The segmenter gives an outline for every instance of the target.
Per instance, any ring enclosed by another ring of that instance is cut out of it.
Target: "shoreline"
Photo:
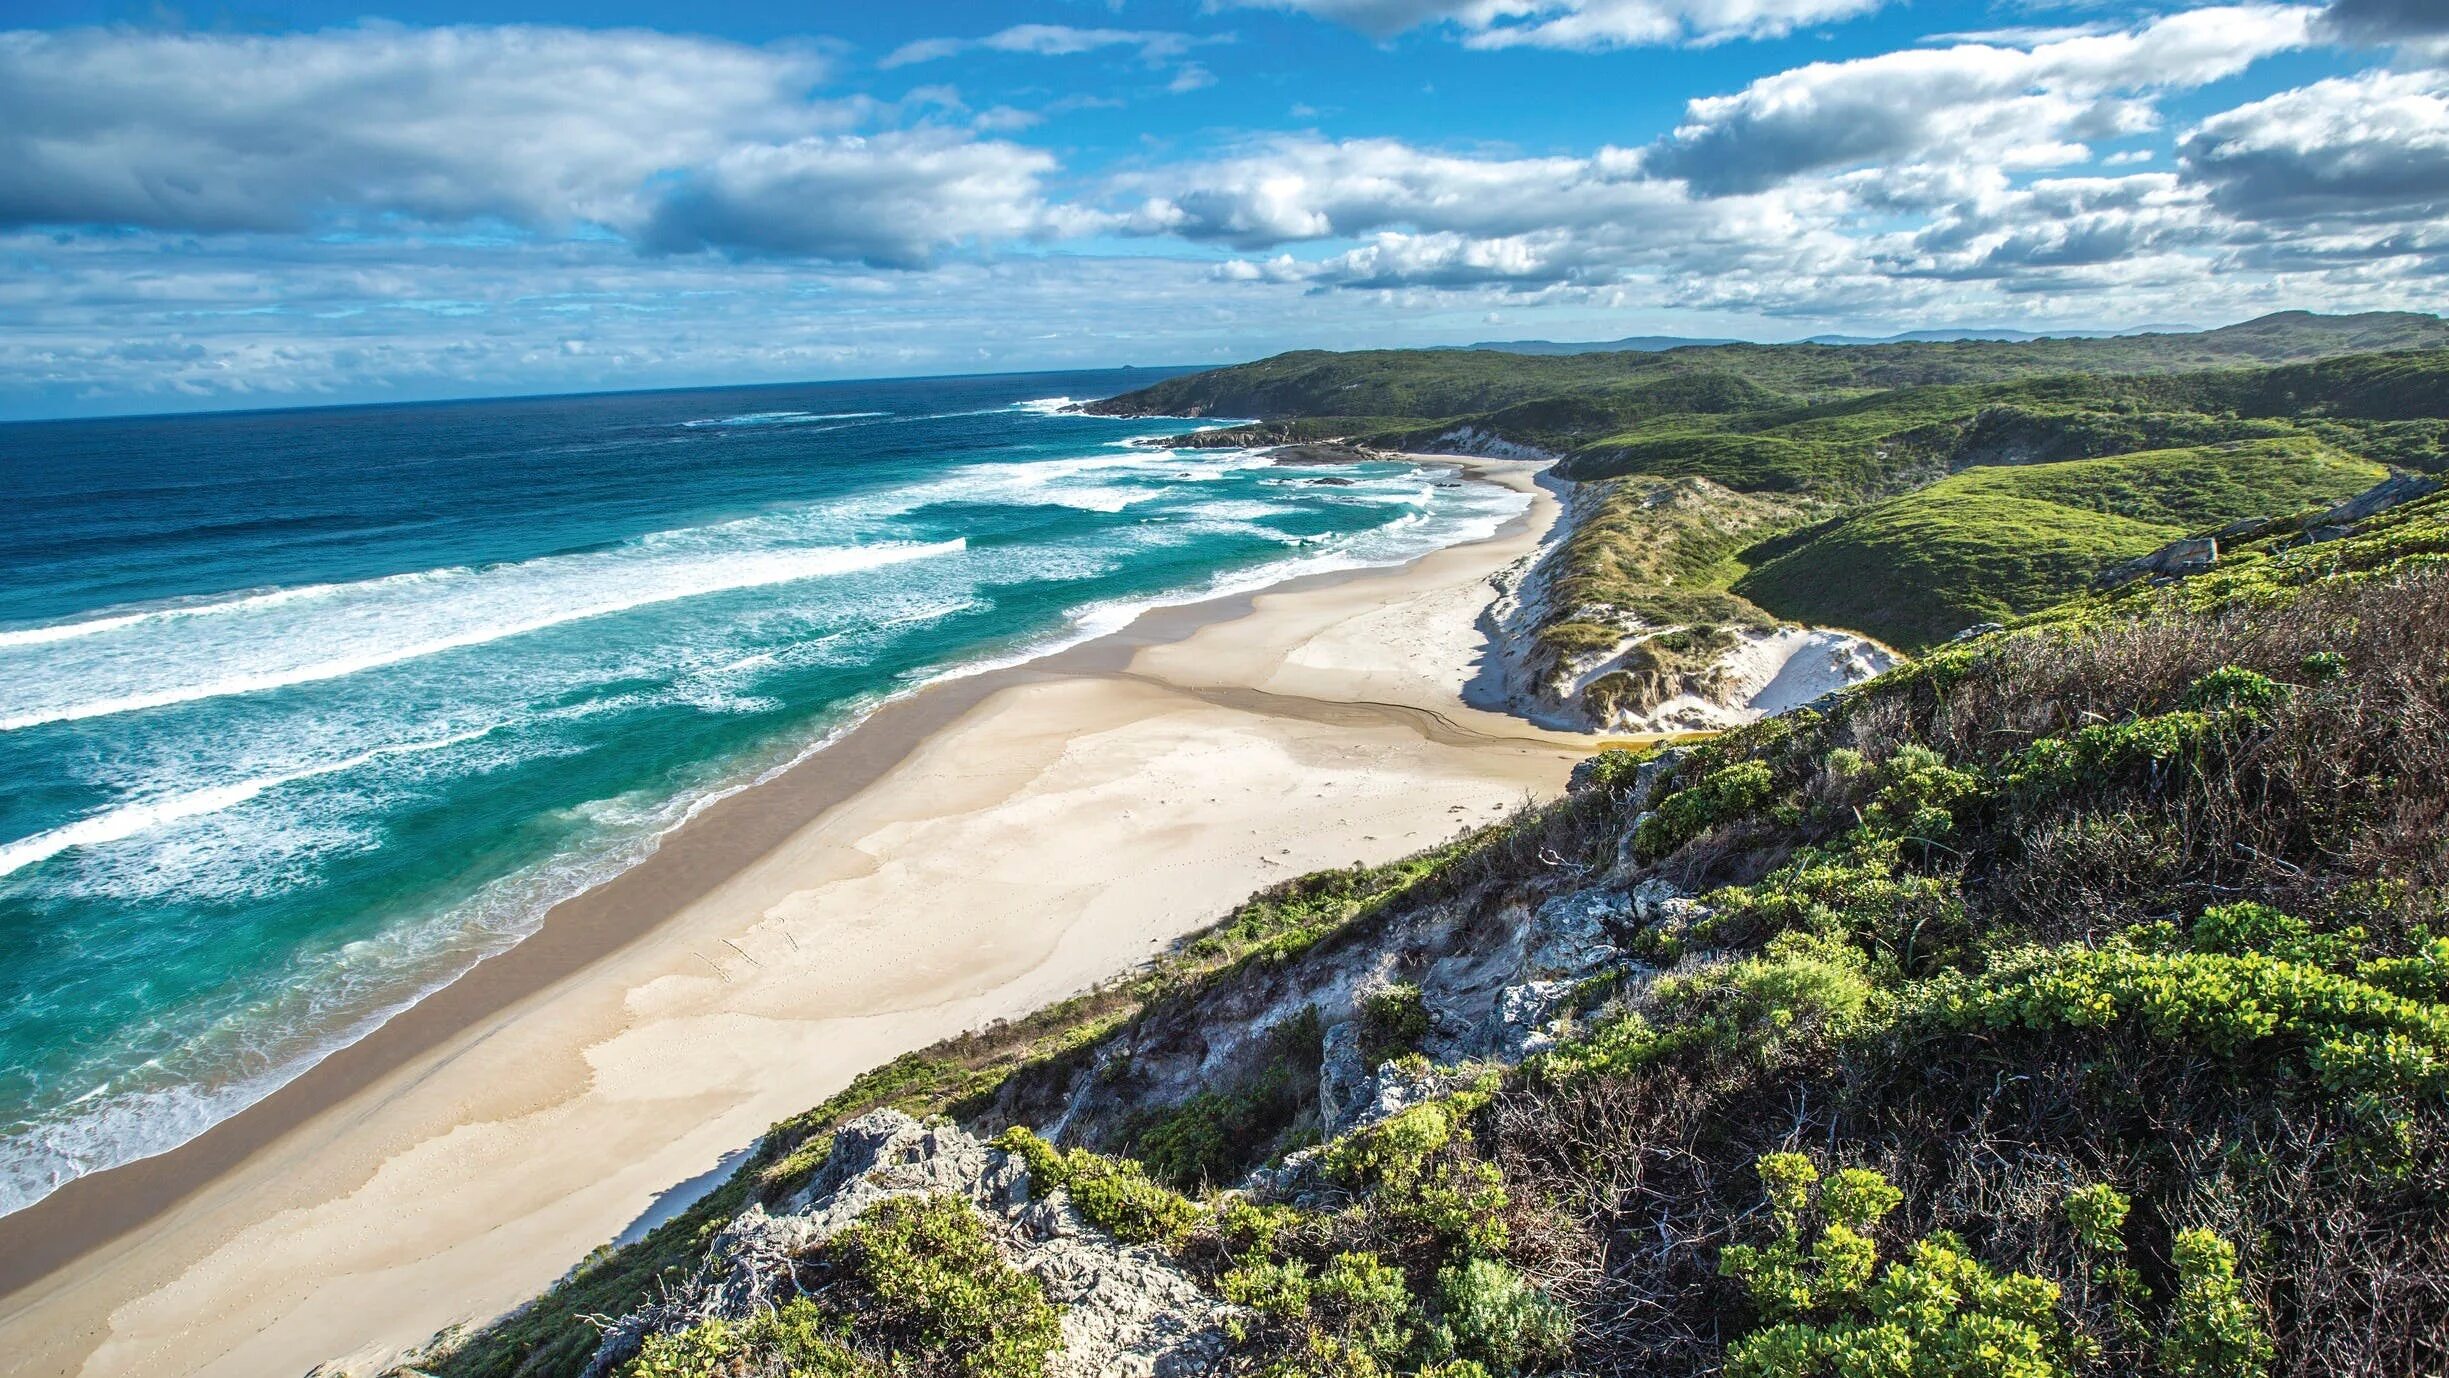
[[[1541,544],[1559,513],[1529,464],[1417,457],[1531,494],[1534,504],[1490,536],[1387,566],[1317,573],[1230,595],[1150,608],[1123,629],[1014,665],[947,677],[881,706],[830,744],[771,778],[718,799],[664,837],[650,857],[550,910],[536,931],[178,1149],[75,1180],[0,1224],[0,1373],[257,1372],[338,1358],[316,1351],[352,1329],[368,1360],[428,1337],[423,1318],[477,1319],[524,1297],[755,1138],[774,1051],[704,1044],[713,1025],[780,1021],[837,1067],[801,1076],[781,1114],[822,1099],[820,1087],[940,1036],[1072,994],[1314,859],[1240,858],[1191,900],[1143,894],[1096,917],[1053,906],[1101,906],[1059,883],[1044,897],[1054,933],[973,925],[977,952],[909,929],[903,895],[962,894],[958,877],[884,891],[888,906],[827,907],[820,927],[782,912],[804,896],[850,896],[898,857],[874,840],[1028,812],[1078,832],[1122,822],[1131,842],[1167,830],[1214,844],[1227,828],[1298,810],[1270,799],[1248,817],[1148,799],[1129,769],[1071,791],[1153,810],[1142,825],[1025,797],[1092,737],[1112,737],[1129,752],[1226,755],[1236,766],[1194,769],[1174,786],[1268,777],[1274,750],[1332,755],[1368,733],[1406,749],[1473,758],[1421,767],[1507,786],[1556,783],[1591,742],[1463,706],[1462,675],[1442,684],[1456,643],[1380,656],[1377,643],[1327,645],[1336,625],[1383,622],[1389,594],[1430,582],[1489,602],[1488,577]],[[423,1211],[427,1240],[376,1266],[366,1194],[390,1176],[497,1187],[480,1168],[434,1174],[432,1160],[484,1155],[459,1137],[555,1142],[549,1119],[572,1106],[619,1125],[598,1103],[621,1082],[675,1117],[633,1144],[578,1140],[607,1157],[617,1188],[511,1191],[528,1210],[505,1225],[486,1211],[501,1203],[373,1193]],[[898,1000],[827,988],[828,964],[801,961],[802,940],[841,941],[847,933],[886,957],[866,979],[905,976]],[[1320,844],[1374,843],[1387,856],[1418,849],[1356,829],[1421,821],[1435,805],[1404,779],[1380,814],[1326,806],[1352,833]],[[721,1063],[678,1089],[618,1055],[624,1039]],[[263,1280],[245,1250],[302,1228],[312,1241],[287,1250],[304,1299]],[[818,835],[898,783],[908,799],[848,847]],[[492,1254],[463,1283],[447,1253],[473,1244]],[[605,1224],[606,1201],[644,1192],[643,1208]],[[1364,753],[1329,767],[1319,783],[1369,767]],[[780,933],[791,949],[755,956],[750,942]],[[396,1297],[401,1273],[422,1279],[423,1296]],[[322,1303],[315,1319],[292,1325],[301,1301]],[[1317,827],[1276,838],[1287,855]]]

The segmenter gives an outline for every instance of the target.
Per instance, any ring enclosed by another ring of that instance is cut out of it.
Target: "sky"
[[[1284,350],[1673,335],[1763,339],[1960,326],[2042,329],[2221,324],[2275,311],[2449,308],[2449,0],[2193,6],[2097,0],[1055,0],[684,4],[660,0],[398,0],[385,5],[267,0],[208,10],[102,0],[10,0],[0,30],[0,418],[1240,360]]]

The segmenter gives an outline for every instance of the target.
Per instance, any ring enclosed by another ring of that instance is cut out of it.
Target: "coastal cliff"
[[[1541,475],[1563,518],[1492,577],[1471,703],[1557,726],[1683,738],[1599,752],[1564,793],[1495,821],[1456,805],[1453,837],[1400,860],[1295,877],[1091,992],[894,1059],[768,1132],[728,1181],[640,1240],[586,1261],[547,1296],[421,1360],[439,1378],[698,1378],[742,1374],[1746,1375],[1901,1374],[2187,1378],[2431,1373],[2449,1362],[2449,808],[2449,497],[2414,471],[2449,468],[2449,351],[2328,355],[2417,321],[2268,321],[2230,335],[1866,354],[1682,351],[1531,377],[1450,356],[1296,356],[1169,382],[1097,408],[1300,421],[1303,445],[1564,455]]]
[[[2438,899],[2449,872],[2435,828],[2449,749],[2449,498],[2419,496],[2315,544],[2283,533],[2196,576],[2130,585],[1958,643],[1832,699],[1680,750],[1602,753],[1563,797],[1396,864],[1287,881],[1119,984],[882,1066],[826,1105],[776,1127],[728,1184],[639,1243],[591,1261],[526,1310],[427,1359],[438,1375],[885,1373],[1814,1373],[1885,1347],[1941,1356],[1973,1343],[2016,1356],[2015,1374],[2417,1373],[2449,1354],[2449,1009]]]

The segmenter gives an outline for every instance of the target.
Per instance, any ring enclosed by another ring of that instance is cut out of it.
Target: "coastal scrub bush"
[[[1636,847],[1646,858],[1662,856],[1710,828],[1744,816],[1764,807],[1772,798],[1775,780],[1767,764],[1745,759],[1712,772],[1693,785],[1665,797],[1654,814],[1643,822],[1635,838]]]
[[[845,1327],[802,1296],[777,1309],[738,1323],[715,1317],[687,1329],[648,1336],[639,1354],[621,1371],[621,1378],[882,1378],[882,1370],[844,1346]]]
[[[1363,1065],[1373,1068],[1387,1060],[1415,1050],[1430,1030],[1430,1017],[1418,985],[1400,981],[1380,988],[1367,995],[1360,1003],[1360,1049]]]
[[[2238,1277],[2234,1245],[2209,1231],[2196,1229],[2180,1232],[2173,1241],[2172,1255],[2177,1275],[2177,1291],[2170,1308],[2168,1333],[2161,1352],[2161,1361],[2174,1378],[2264,1378],[2274,1352]]]
[[[1441,1316],[1428,1333],[1427,1349],[1434,1360],[1447,1361],[1459,1358],[1473,1362],[1495,1378],[1548,1371],[1564,1360],[1570,1352],[1572,1325],[1567,1311],[1513,1268],[1500,1260],[1474,1257],[1441,1269],[1436,1277]]]
[[[964,1201],[947,1195],[894,1196],[872,1207],[828,1244],[825,1256],[857,1282],[865,1300],[858,1329],[862,1342],[886,1350],[896,1368],[980,1378],[1036,1378],[1061,1344],[1060,1320],[1037,1279],[1012,1267],[987,1233],[982,1217]]]
[[[1901,1193],[1880,1174],[1857,1168],[1842,1169],[1824,1182],[1817,1167],[1801,1153],[1764,1154],[1757,1164],[1777,1234],[1765,1246],[1731,1245],[1721,1252],[1721,1271],[1744,1286],[1766,1324],[1737,1340],[1727,1351],[1726,1374],[1740,1378],[2064,1378],[2071,1350],[2057,1313],[2058,1287],[2042,1278],[1994,1271],[1970,1255],[1961,1241],[1943,1231],[1912,1243],[1907,1259],[1883,1262],[1868,1230],[1901,1202]]]
[[[1205,1215],[1197,1204],[1151,1179],[1141,1163],[1078,1149],[1059,1149],[1024,1126],[1011,1126],[996,1141],[996,1146],[1021,1157],[1028,1164],[1035,1189],[1067,1188],[1074,1205],[1087,1220],[1123,1242],[1179,1246]]]
[[[1413,1247],[1438,1256],[1456,1249],[1490,1255],[1503,1251],[1509,1239],[1503,1215],[1511,1201],[1500,1169],[1474,1156],[1467,1122],[1496,1092],[1493,1078],[1474,1087],[1404,1109],[1370,1127],[1351,1133],[1327,1146],[1322,1165],[1333,1179],[1368,1192],[1365,1205],[1378,1230]]]
[[[2411,1098],[2449,1089],[2449,1009],[2416,1001],[2347,976],[2261,954],[2157,953],[2072,946],[2019,953],[1978,979],[1945,972],[1915,996],[1918,1014],[1958,1029],[2134,1028],[2151,1038],[2224,1057],[2273,1056],[2309,1072],[2323,1089]]]
[[[1239,1345],[1276,1355],[1257,1371],[1282,1378],[1385,1374],[1388,1364],[1413,1345],[1417,1307],[1401,1272],[1369,1252],[1339,1252],[1317,1271],[1300,1260],[1252,1263],[1230,1270],[1218,1281],[1226,1300],[1249,1309],[1249,1317],[1229,1323],[1229,1333]]]

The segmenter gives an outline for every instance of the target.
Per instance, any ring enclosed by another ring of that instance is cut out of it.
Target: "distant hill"
[[[1097,414],[1317,420],[1304,434],[1336,433],[1338,420],[1351,422],[1341,434],[1408,433],[1462,424],[1493,438],[1550,449],[1576,449],[1662,415],[1649,390],[1674,379],[1677,390],[1726,396],[1679,409],[1714,415],[1824,405],[1907,387],[2006,382],[2054,375],[2153,374],[2292,363],[2371,351],[2449,348],[2449,321],[2412,312],[2332,316],[2290,311],[2204,332],[2091,338],[1919,341],[1845,347],[1739,344],[1593,353],[1533,354],[1486,350],[1304,351],[1178,377],[1085,407]]]
[[[1562,342],[1545,340],[1489,341],[1460,346],[1431,346],[1430,349],[1482,351],[1532,355],[1567,355],[1612,352],[1654,352],[1693,347],[1705,347],[1746,343],[1734,338],[1693,338],[1666,336],[1634,336],[1606,342]]]
[[[2152,334],[2199,334],[2198,327],[2175,325],[2148,325],[2115,330],[2097,329],[2068,329],[2036,332],[2010,329],[1951,327],[1910,331],[1879,337],[1832,334],[1813,335],[1790,343],[1836,346],[1862,346],[1907,343],[1936,343],[1966,341],[2023,342],[2045,339],[2107,339]],[[1660,336],[1633,336],[1610,341],[1574,342],[1543,340],[1486,341],[1457,346],[1428,346],[1437,351],[1483,351],[1530,355],[1571,355],[1616,352],[1650,352],[1754,343],[1743,339]]]
[[[2153,334],[2200,334],[2199,327],[2174,325],[2147,325],[2116,330],[2067,329],[2036,332],[2010,329],[1944,328],[1910,331],[1879,337],[1827,334],[1810,336],[1795,343],[1846,346],[1967,341],[2022,342],[2046,339],[2108,339]]]

